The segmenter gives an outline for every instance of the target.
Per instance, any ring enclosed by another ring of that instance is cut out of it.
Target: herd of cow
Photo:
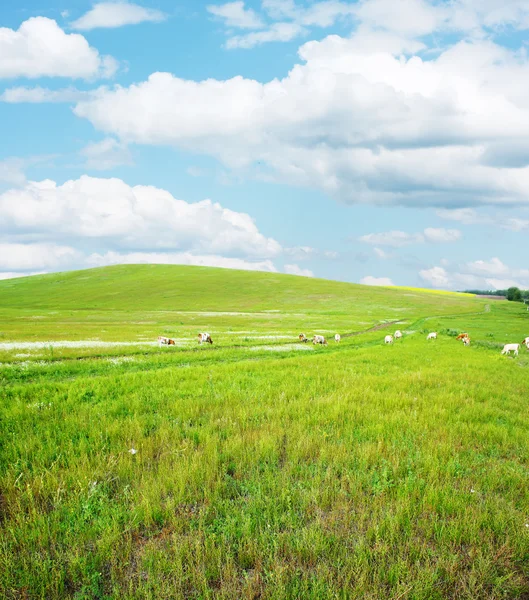
[[[501,354],[510,354],[511,351],[517,356],[520,346],[525,346],[529,351],[529,335],[519,344],[515,343],[507,344],[503,347]],[[386,335],[384,340],[385,344],[392,344],[395,339],[399,339],[403,337],[402,331],[398,330],[392,335]],[[206,343],[213,344],[213,341],[209,333],[198,333],[198,344]],[[158,336],[158,342],[159,346],[166,345],[176,345],[176,340],[162,336]],[[460,333],[455,339],[462,341],[465,346],[470,346],[470,337],[468,333]],[[314,335],[312,339],[313,344],[327,345],[327,339],[322,335]],[[305,343],[309,341],[305,334],[301,333],[298,337],[299,341]],[[437,339],[437,332],[430,332],[427,336],[427,340]],[[337,333],[334,337],[336,343],[341,342],[341,336]]]
[[[501,354],[510,354],[511,351],[517,356],[521,345],[524,346],[529,350],[529,335],[520,344],[514,343],[504,345]],[[394,340],[402,337],[401,331],[397,330],[394,335],[385,335],[385,344],[391,344]],[[455,339],[463,342],[465,346],[470,346],[470,338],[469,334],[465,332],[466,333],[460,333]],[[427,336],[427,340],[437,339],[437,332],[430,332]]]

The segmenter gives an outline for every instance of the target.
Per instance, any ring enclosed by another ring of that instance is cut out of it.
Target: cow
[[[469,346],[470,344],[470,337],[467,335],[466,337],[462,338],[463,343],[465,346]]]
[[[327,342],[324,336],[320,335],[314,335],[312,343],[314,344],[318,344],[327,345]]]
[[[209,333],[199,333],[198,336],[198,344],[207,343],[213,344],[213,342],[211,337]]]
[[[393,342],[393,336],[391,335],[386,335],[384,340],[385,344],[392,344]]]
[[[432,332],[428,334],[427,339],[428,340],[433,339],[437,339],[437,332]]]
[[[399,339],[403,337],[402,331],[398,330],[394,333],[394,338],[397,339]]]
[[[298,337],[300,342],[306,343],[308,342],[308,338],[306,337],[304,333],[300,333]]]
[[[510,344],[508,344],[504,345],[504,347],[501,353],[502,355],[505,354],[510,354],[511,351],[513,351],[515,356],[519,356],[518,355],[520,344],[514,343]]]
[[[162,336],[159,336],[158,339],[158,343],[160,347],[163,345],[176,345],[174,340],[173,339]]]
[[[525,345],[529,351],[529,336],[527,337],[526,337],[523,341],[521,345]]]
[[[460,333],[456,338],[456,340],[459,340],[464,341],[464,337],[465,338],[469,337],[468,333]]]
[[[341,337],[340,334],[335,334],[335,338],[334,338],[336,343],[339,343],[341,341]]]

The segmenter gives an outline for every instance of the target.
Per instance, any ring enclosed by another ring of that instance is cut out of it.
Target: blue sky
[[[152,262],[208,265],[282,272],[373,284],[407,285],[448,289],[529,287],[529,270],[524,249],[529,231],[529,105],[527,39],[529,0],[398,0],[257,0],[242,2],[152,0],[121,2],[7,0],[0,9],[0,278],[118,263]]]

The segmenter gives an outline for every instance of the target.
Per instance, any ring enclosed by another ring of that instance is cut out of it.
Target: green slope
[[[442,314],[461,311],[479,310],[483,302],[470,295],[403,288],[379,288],[339,282],[286,275],[203,267],[154,265],[125,265],[0,281],[0,308],[20,309],[70,310],[229,311],[251,312],[272,310],[335,313],[376,311],[377,307],[430,314]]]

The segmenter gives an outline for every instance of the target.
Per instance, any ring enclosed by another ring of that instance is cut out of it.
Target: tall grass
[[[526,324],[506,302],[485,313],[482,304],[464,298],[461,305],[438,306],[428,315],[420,297],[408,316],[404,339],[388,347],[382,343],[385,331],[374,331],[308,350],[271,351],[273,347],[292,343],[287,339],[255,339],[237,330],[229,316],[218,317],[219,340],[213,347],[84,349],[44,349],[19,358],[16,351],[4,351],[0,374],[0,598],[140,599],[145,598],[291,598],[524,599],[529,592],[529,463],[527,393],[529,386],[529,353],[509,359],[484,343],[517,336]],[[36,338],[47,339],[66,314],[58,310],[47,326],[39,319]],[[468,349],[441,330],[469,330],[474,343]],[[133,330],[125,313],[115,312],[116,336]],[[272,331],[281,336],[305,329],[277,320]],[[336,315],[323,313],[313,322],[324,329],[334,327]],[[369,329],[372,306],[356,306],[356,313]],[[245,329],[262,330],[258,317],[246,316]],[[439,330],[439,340],[427,344],[422,330]],[[29,318],[15,330],[32,335]],[[87,310],[81,329],[96,314]]]

